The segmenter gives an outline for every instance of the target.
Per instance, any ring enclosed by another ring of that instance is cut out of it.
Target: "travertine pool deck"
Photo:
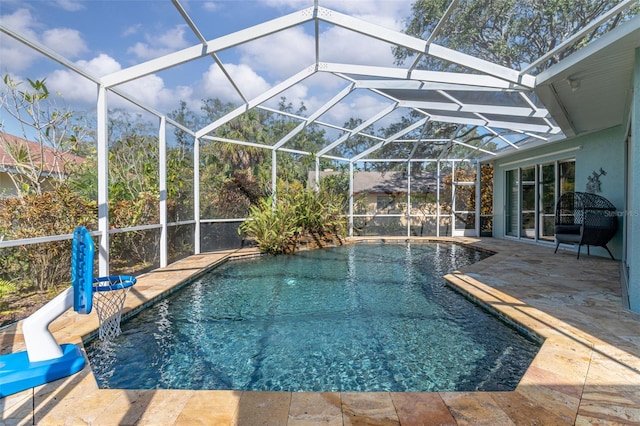
[[[518,324],[527,327],[546,341],[514,392],[369,393],[313,393],[161,390],[100,390],[88,366],[74,376],[0,399],[1,424],[190,425],[431,425],[489,425],[640,424],[640,316],[622,308],[619,278],[620,262],[584,254],[577,260],[574,249],[553,254],[553,247],[496,239],[457,238],[453,240],[497,252],[493,256],[447,276],[452,285]],[[192,256],[163,269],[141,276],[128,297],[126,311],[134,310],[226,257],[251,254],[250,249]],[[98,328],[95,313],[88,316],[67,312],[50,326],[59,343],[79,343]],[[25,349],[19,323],[0,330],[0,350],[2,354]]]

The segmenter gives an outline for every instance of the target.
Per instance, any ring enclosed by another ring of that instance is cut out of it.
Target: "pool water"
[[[513,329],[448,287],[442,277],[446,273],[482,259],[488,255],[462,246],[442,243],[414,244],[363,244],[228,262],[121,325],[123,334],[110,342],[94,341],[86,346],[92,368],[101,388],[148,389],[214,389],[276,391],[498,391],[514,389],[539,348],[539,343]]]

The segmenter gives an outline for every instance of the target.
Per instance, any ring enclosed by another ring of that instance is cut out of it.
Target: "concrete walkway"
[[[555,256],[551,247],[498,239],[455,238],[456,241],[496,252],[493,256],[446,277],[454,287],[517,324],[545,338],[544,345],[514,392],[368,393],[308,393],[168,390],[99,390],[89,367],[71,377],[0,399],[1,424],[57,424],[232,425],[427,425],[431,424],[480,425],[640,424],[640,316],[622,308],[619,279],[619,261],[583,255],[578,261],[574,251],[561,251]],[[164,293],[195,277],[208,267],[229,257],[256,253],[245,249],[189,257],[166,268],[141,276],[127,299],[126,312],[132,313],[153,302]],[[59,343],[82,343],[82,338],[96,332],[97,320],[95,314],[84,316],[69,311],[50,326]],[[0,330],[0,350],[3,354],[24,349],[20,324]]]

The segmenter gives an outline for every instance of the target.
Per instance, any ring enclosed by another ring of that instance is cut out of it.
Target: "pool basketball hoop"
[[[126,296],[131,286],[135,284],[136,278],[129,276],[111,276],[107,277],[95,278],[93,281],[94,303],[99,319],[99,339],[104,340],[113,338],[117,336],[121,333],[120,322]]]
[[[90,313],[94,304],[99,318],[99,338],[102,340],[114,338],[121,333],[120,322],[125,300],[130,287],[136,283],[136,277],[122,275],[93,278],[93,268],[94,244],[88,231],[83,227],[77,227],[74,233],[72,252],[72,285],[74,289],[74,308],[77,312],[86,314]]]
[[[22,328],[26,350],[0,356],[0,398],[68,376],[82,370],[85,364],[84,355],[78,346],[68,343],[60,346],[48,328],[52,321],[62,315],[72,306],[78,314],[87,314],[91,312],[95,296],[95,305],[99,320],[99,339],[110,339],[121,333],[120,322],[126,296],[130,287],[136,283],[136,278],[129,276],[112,276],[100,278],[93,278],[94,244],[90,234],[84,227],[77,227],[74,232],[72,245],[71,286],[54,298],[23,321]]]

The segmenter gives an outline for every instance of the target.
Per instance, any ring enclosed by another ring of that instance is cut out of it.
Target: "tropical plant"
[[[342,197],[327,191],[316,191],[309,189],[298,191],[290,195],[291,201],[295,207],[299,227],[306,233],[321,236],[328,233],[339,235],[343,235],[345,228],[345,223],[342,214]]]
[[[281,184],[275,206],[272,197],[263,198],[258,204],[251,207],[249,217],[240,227],[240,231],[247,237],[254,239],[261,251],[273,254],[293,252],[300,238],[311,238],[319,240],[329,234],[343,237],[346,228],[344,216],[342,216],[343,194],[337,195],[329,191],[317,191],[303,188],[300,183]]]
[[[300,229],[297,224],[296,213],[295,209],[288,202],[279,202],[274,205],[272,196],[260,200],[257,204],[250,207],[249,214],[249,218],[240,226],[239,230],[247,237],[254,239],[260,250],[265,253],[272,254],[288,253],[294,250],[296,237]]]

